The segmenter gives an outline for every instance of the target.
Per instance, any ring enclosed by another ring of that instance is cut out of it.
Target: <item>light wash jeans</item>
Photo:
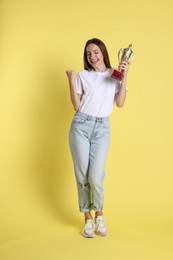
[[[104,168],[110,140],[110,132],[109,117],[97,117],[91,116],[81,112],[77,112],[74,116],[71,126],[69,135],[70,145],[73,160],[78,192],[79,208],[80,212],[89,212],[90,210],[99,211],[103,210],[104,192],[103,182],[105,175]]]

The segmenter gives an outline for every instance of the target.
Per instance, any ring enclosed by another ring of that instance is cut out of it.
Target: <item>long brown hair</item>
[[[107,68],[111,68],[110,60],[109,57],[107,49],[104,43],[100,40],[96,38],[91,38],[93,39],[88,40],[85,45],[84,52],[83,61],[84,65],[84,69],[87,70],[92,70],[93,68],[89,63],[87,59],[86,51],[86,47],[87,48],[89,44],[94,44],[98,46],[102,53],[104,60],[105,65]]]

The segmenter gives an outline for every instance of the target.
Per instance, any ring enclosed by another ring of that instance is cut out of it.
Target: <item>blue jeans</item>
[[[110,132],[109,117],[97,117],[91,116],[81,112],[77,112],[74,116],[71,126],[69,135],[70,145],[71,152],[73,160],[78,192],[79,208],[80,212],[89,212],[90,210],[99,211],[103,210],[104,192],[103,182],[105,175],[104,168],[110,140]]]

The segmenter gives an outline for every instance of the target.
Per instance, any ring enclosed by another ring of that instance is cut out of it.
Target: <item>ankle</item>
[[[84,215],[85,222],[90,219],[94,219],[93,218],[91,214],[91,212],[85,212]]]
[[[103,216],[103,212],[101,211],[97,211],[99,212],[95,212],[95,218],[97,218],[99,216]]]

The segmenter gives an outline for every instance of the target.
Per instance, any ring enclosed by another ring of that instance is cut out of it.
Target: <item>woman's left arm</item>
[[[126,97],[126,88],[127,76],[130,64],[128,61],[122,61],[119,65],[119,69],[122,70],[123,70],[123,79],[122,79],[119,91],[115,96],[115,102],[117,107],[122,107],[124,104]]]

